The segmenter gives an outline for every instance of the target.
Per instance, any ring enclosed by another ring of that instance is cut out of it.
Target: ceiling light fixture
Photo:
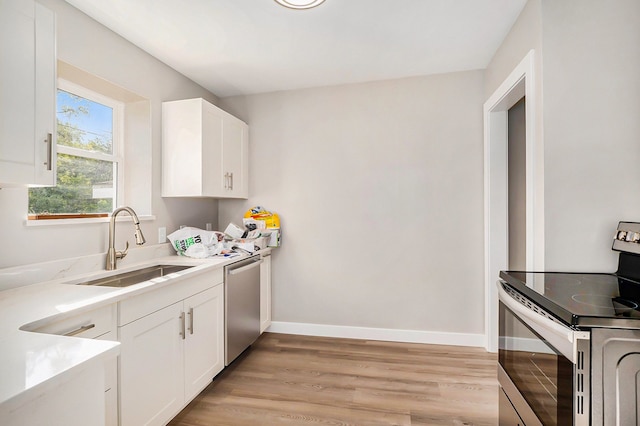
[[[279,4],[288,8],[295,9],[309,9],[318,6],[326,0],[274,0]]]

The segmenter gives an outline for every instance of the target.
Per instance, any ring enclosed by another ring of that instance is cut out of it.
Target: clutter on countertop
[[[239,239],[244,237],[247,231],[239,226],[235,224],[231,223],[229,223],[224,232],[225,234],[234,239]]]
[[[180,255],[195,258],[204,258],[220,254],[222,253],[224,248],[223,244],[224,234],[216,231],[208,231],[193,227],[183,227],[168,235],[167,237],[179,256]]]
[[[277,214],[268,211],[257,205],[246,212],[243,219],[243,227],[230,222],[223,232],[203,230],[195,227],[184,227],[175,231],[167,236],[178,255],[194,258],[204,258],[221,255],[227,257],[237,255],[238,251],[249,254],[268,247],[280,247],[280,221]]]
[[[275,213],[270,212],[260,206],[255,206],[246,212],[243,219],[243,223],[246,228],[250,230],[256,230],[260,232],[260,237],[265,237],[267,241],[266,244],[269,247],[280,247],[280,221],[279,216]]]

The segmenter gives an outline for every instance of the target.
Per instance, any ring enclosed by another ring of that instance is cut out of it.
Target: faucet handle
[[[129,242],[127,240],[126,242],[126,246],[124,251],[116,251],[115,255],[116,259],[122,259],[127,255],[129,246]]]

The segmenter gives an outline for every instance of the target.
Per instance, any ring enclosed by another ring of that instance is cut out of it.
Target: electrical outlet
[[[158,243],[161,244],[166,242],[167,238],[166,227],[159,227],[158,230]]]
[[[210,223],[206,223],[206,230],[208,231],[212,231],[212,224]]]

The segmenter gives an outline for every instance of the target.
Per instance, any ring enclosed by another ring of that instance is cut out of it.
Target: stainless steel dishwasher
[[[225,348],[225,366],[227,366],[259,337],[260,333],[260,265],[263,261],[258,254],[225,267]]]

